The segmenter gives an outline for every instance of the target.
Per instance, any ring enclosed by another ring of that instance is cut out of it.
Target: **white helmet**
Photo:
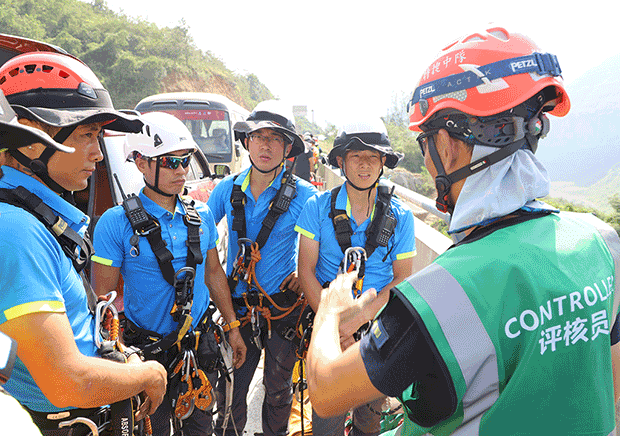
[[[191,133],[182,121],[170,114],[162,112],[152,112],[141,115],[140,118],[144,123],[141,132],[133,134],[127,134],[124,146],[126,155],[128,160],[133,160],[135,151],[146,157],[156,157],[180,150],[194,150],[198,148],[197,144],[193,139]]]

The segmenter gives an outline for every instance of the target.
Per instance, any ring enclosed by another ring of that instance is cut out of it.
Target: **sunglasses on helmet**
[[[194,153],[192,152],[182,156],[169,155],[165,155],[154,157],[145,157],[148,161],[156,160],[161,168],[165,168],[174,170],[181,166],[185,169],[189,166],[192,157]]]

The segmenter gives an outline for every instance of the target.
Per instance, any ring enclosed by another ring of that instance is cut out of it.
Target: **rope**
[[[247,270],[247,283],[250,287],[253,283],[261,293],[259,296],[259,306],[251,306],[247,299],[247,293],[243,294],[244,302],[248,311],[240,320],[243,326],[247,325],[251,319],[251,312],[253,307],[266,319],[268,325],[268,329],[271,330],[271,320],[277,320],[286,317],[295,309],[299,306],[307,304],[304,298],[300,296],[293,305],[287,308],[280,307],[262,287],[256,277],[256,265],[261,259],[260,249],[258,243],[254,242],[251,246],[250,261]],[[271,305],[283,313],[273,317],[269,306],[263,306],[263,299],[265,296]]]

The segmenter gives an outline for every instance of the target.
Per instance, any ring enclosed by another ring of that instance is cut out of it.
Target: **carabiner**
[[[349,247],[345,252],[342,264],[342,272],[346,273],[355,271],[357,274],[357,278],[353,285],[352,291],[354,292],[356,298],[361,296],[363,288],[363,282],[365,274],[365,264],[367,257],[365,249],[361,247]],[[351,265],[347,265],[349,261]]]
[[[99,430],[96,424],[91,420],[87,418],[83,417],[78,417],[74,419],[69,421],[63,421],[58,424],[58,428],[71,427],[77,424],[82,424],[87,426],[90,430],[92,436],[99,436]]]
[[[117,291],[112,291],[105,295],[110,298],[107,300],[102,300],[97,303],[95,310],[95,343],[97,348],[101,348],[103,342],[103,338],[101,334],[101,326],[102,320],[108,308],[112,311],[114,316],[118,318],[118,312],[116,308],[113,303],[117,295]]]

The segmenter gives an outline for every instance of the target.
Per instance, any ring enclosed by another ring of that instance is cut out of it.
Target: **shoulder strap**
[[[349,218],[345,210],[340,209],[336,209],[336,203],[337,197],[343,185],[341,185],[331,189],[330,213],[329,217],[331,217],[337,241],[343,253],[351,246],[351,237],[353,233]]]
[[[180,200],[185,212],[183,219],[188,231],[187,236],[188,255],[187,258],[187,266],[195,268],[197,264],[201,264],[204,259],[201,251],[200,240],[200,227],[202,223],[201,217],[194,207],[194,201],[191,199],[180,197]]]
[[[255,242],[258,244],[259,250],[265,245],[279,217],[289,209],[291,200],[296,196],[297,178],[295,175],[288,173],[283,176],[282,183],[279,189],[269,207],[269,211],[262,223],[262,225]],[[291,192],[286,192],[288,188]]]
[[[269,207],[269,211],[263,221],[255,242],[257,242],[260,250],[266,243],[279,217],[288,210],[291,201],[296,195],[297,177],[287,171],[282,178],[282,183]],[[247,234],[245,212],[246,195],[241,188],[241,186],[234,183],[238,175],[233,178],[233,185],[231,195],[232,212],[233,218],[231,229],[237,232],[238,239],[245,238]]]
[[[232,231],[236,231],[239,239],[246,237],[246,232],[245,211],[244,207],[246,202],[246,196],[241,187],[241,186],[234,183],[238,176],[238,174],[233,177],[233,182],[230,202],[231,200],[233,221],[231,227]]]
[[[83,238],[68,225],[61,217],[55,214],[53,210],[42,201],[42,199],[22,186],[13,189],[0,188],[0,201],[20,208],[31,214],[41,222],[55,238],[58,242],[66,256],[71,260],[73,266],[81,277],[87,296],[89,309],[93,314],[96,304],[97,298],[86,276],[84,269],[94,252],[93,247],[87,232]]]
[[[44,203],[42,199],[22,186],[13,189],[0,189],[0,201],[20,208],[28,212],[38,219],[50,232],[56,239],[64,252],[71,260],[76,271],[80,273],[88,263],[94,251],[89,236],[82,237],[72,229],[68,225],[60,216],[56,215],[52,209]]]

